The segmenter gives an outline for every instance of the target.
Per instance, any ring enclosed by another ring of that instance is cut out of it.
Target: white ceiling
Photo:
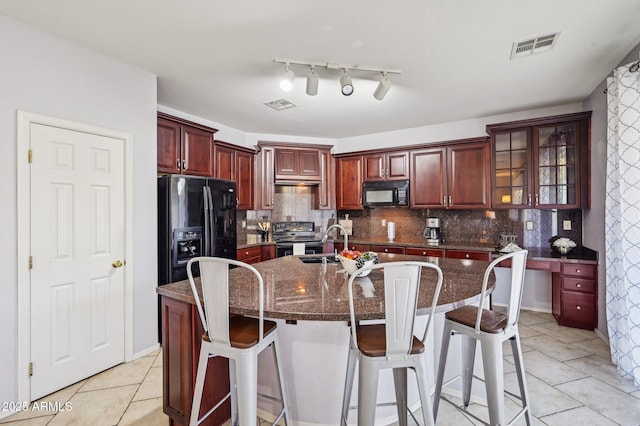
[[[42,29],[157,75],[159,104],[247,132],[337,138],[382,132],[583,101],[640,40],[640,0],[539,0],[534,2],[517,0],[408,0],[397,2],[370,0],[328,0],[316,1],[286,0],[0,0],[0,13]],[[321,78],[317,97],[305,95],[306,68],[291,66],[296,75],[294,90],[286,94],[279,89],[277,79],[285,67],[273,62],[274,57],[317,62],[403,70],[401,75],[390,75],[393,85],[383,102],[372,97],[379,75],[353,72],[355,92],[350,98],[340,95],[338,79],[342,71],[317,70]],[[560,35],[554,50],[510,61],[512,42],[560,31]],[[264,103],[282,98],[298,106],[279,112],[266,107]]]

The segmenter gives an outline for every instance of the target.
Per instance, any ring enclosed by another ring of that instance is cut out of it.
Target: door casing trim
[[[30,196],[31,179],[28,152],[30,145],[30,124],[39,124],[123,140],[124,146],[125,238],[125,257],[126,265],[124,273],[125,277],[124,290],[125,303],[124,334],[124,361],[128,362],[133,360],[133,210],[133,164],[132,153],[133,135],[128,133],[19,110],[17,114],[17,243],[18,326],[17,369],[18,401],[31,401],[30,379],[29,374],[31,334],[30,329],[31,308],[30,303],[30,275],[28,261],[31,251],[30,211],[31,213]]]

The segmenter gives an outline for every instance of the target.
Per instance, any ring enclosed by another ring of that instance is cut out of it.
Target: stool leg
[[[348,353],[347,367],[346,371],[345,384],[343,395],[341,425],[346,426],[347,422],[351,397],[354,378],[355,374],[356,358],[357,356],[350,343],[350,347]]]
[[[489,335],[481,338],[481,343],[484,369],[486,390],[490,421],[490,425],[505,425],[504,395],[504,383],[503,368],[502,345],[501,340],[493,336]]]
[[[434,421],[436,420],[439,406],[441,392],[442,392],[443,381],[450,340],[452,331],[449,323],[446,319],[443,334],[438,365],[438,369],[435,388],[433,404]]]
[[[231,410],[231,426],[238,426],[238,407],[237,403],[238,397],[237,393],[236,368],[236,364],[234,359],[230,358],[229,361],[229,368],[230,388]]]
[[[423,417],[424,426],[433,426],[435,421],[434,414],[432,407],[430,395],[430,388],[429,381],[427,377],[427,373],[426,356],[421,356],[416,360],[415,370],[417,379]],[[405,415],[406,417],[406,410]]]
[[[364,356],[360,358],[358,401],[358,426],[370,426],[375,424],[375,416],[379,371],[377,363]]]
[[[462,383],[463,403],[465,407],[468,407],[470,403],[470,399],[473,376],[476,347],[476,339],[471,338],[463,334],[462,337]]]
[[[252,350],[248,350],[239,354],[236,358],[236,373],[238,400],[238,425],[252,425],[256,424],[257,414],[257,353]]]
[[[526,424],[529,426],[531,425],[531,409],[528,394],[522,356],[521,345],[518,330],[516,334],[510,339],[513,356],[514,358],[522,402],[523,408],[526,408],[525,416]]]
[[[194,385],[194,392],[191,410],[190,420],[189,425],[193,426],[197,425],[201,404],[202,396],[209,356],[209,352],[206,347],[206,345],[203,341],[200,351],[195,384]]]
[[[285,423],[285,425],[289,426],[288,409],[288,401],[285,388],[284,382],[284,378],[283,373],[279,366],[278,355],[278,341],[276,338],[271,344],[273,352],[273,356],[278,379],[283,408],[283,416]]]
[[[394,385],[396,398],[396,404],[398,416],[398,422],[399,426],[407,426],[407,368],[393,368]]]

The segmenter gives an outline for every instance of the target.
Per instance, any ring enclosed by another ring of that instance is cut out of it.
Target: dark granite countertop
[[[303,263],[299,256],[287,256],[254,264],[263,277],[265,285],[264,292],[265,296],[264,313],[265,317],[292,320],[339,321],[349,320],[348,295],[347,291],[348,275],[344,272],[340,263],[329,263],[324,271],[321,263]],[[438,311],[446,311],[478,300],[482,284],[482,277],[489,262],[453,259],[429,258],[415,256],[388,254],[380,254],[381,263],[402,260],[425,260],[438,264],[443,271],[444,281],[438,304]],[[250,271],[237,268],[229,271],[230,289],[230,313],[257,316],[257,288]],[[365,297],[362,290],[357,290],[358,319],[379,319],[383,317],[383,307],[381,294],[382,282],[382,271],[372,271],[368,277],[359,279],[366,286],[373,286],[373,297]],[[195,304],[188,280],[158,286],[157,293],[163,296]],[[435,272],[431,270],[423,270],[419,300],[418,314],[426,314],[429,309],[434,289]],[[491,275],[490,290],[493,290],[494,279]],[[196,280],[199,292],[199,279]],[[319,255],[306,255],[310,257]]]

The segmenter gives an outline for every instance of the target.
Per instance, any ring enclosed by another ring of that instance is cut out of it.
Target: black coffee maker
[[[439,244],[441,241],[441,234],[440,223],[439,218],[427,218],[427,226],[424,232],[424,236],[427,240],[427,244]]]

